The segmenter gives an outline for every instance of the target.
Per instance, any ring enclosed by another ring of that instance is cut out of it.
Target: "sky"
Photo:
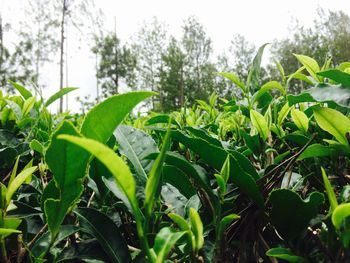
[[[350,15],[350,0],[291,0],[287,1],[279,0],[218,0],[214,1],[204,0],[178,0],[174,1],[166,0],[95,0],[95,4],[105,13],[105,21],[104,30],[114,30],[114,23],[116,19],[116,30],[119,38],[127,42],[140,28],[144,22],[150,21],[155,16],[168,25],[168,31],[177,38],[181,36],[183,20],[194,15],[204,27],[208,35],[212,40],[215,54],[219,54],[229,46],[234,34],[238,33],[257,46],[289,36],[293,21],[297,20],[306,27],[311,26],[317,15],[317,9],[322,8],[326,10],[341,10]],[[68,33],[71,40],[68,44],[68,86],[80,87],[79,91],[74,91],[69,100],[69,108],[76,112],[79,108],[79,104],[72,97],[90,95],[93,99],[96,95],[95,84],[94,58],[88,47],[83,45],[72,32]],[[8,19],[13,23],[23,18],[24,14],[22,8],[27,0],[0,0],[0,9],[4,20]],[[44,96],[48,96],[57,90],[59,83],[58,76],[59,66],[55,64],[46,68],[45,80],[47,87],[44,91]],[[10,40],[15,41],[15,32],[8,32]],[[57,105],[53,105],[52,111],[57,110]]]

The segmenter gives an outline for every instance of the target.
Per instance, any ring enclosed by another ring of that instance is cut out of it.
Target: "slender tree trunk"
[[[184,83],[183,74],[184,74],[183,70],[183,66],[181,63],[180,74],[180,106],[183,107],[184,103]]]
[[[99,90],[99,86],[98,71],[98,54],[96,51],[95,57],[95,61],[96,77],[96,99],[97,103],[99,103],[100,97]]]
[[[115,47],[115,81],[114,79],[115,85],[115,90],[114,94],[118,94],[119,92],[119,75],[118,71],[119,69],[119,65],[118,42],[116,30],[116,17],[114,17],[114,29]]]
[[[63,0],[62,12],[61,27],[61,34],[60,53],[60,90],[64,89],[63,88],[63,69],[64,63],[63,59],[64,51],[64,35],[65,19],[67,8],[67,1],[65,0]],[[62,113],[63,111],[63,97],[61,97],[60,100],[59,112]]]

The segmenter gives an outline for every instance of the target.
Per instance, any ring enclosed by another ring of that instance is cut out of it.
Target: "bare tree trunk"
[[[115,85],[115,90],[114,94],[118,94],[119,92],[119,77],[118,70],[119,66],[118,59],[118,42],[116,30],[116,17],[114,17],[114,28],[115,46],[115,81],[114,79]]]
[[[96,51],[95,57],[95,61],[96,77],[96,99],[97,103],[99,103],[100,97],[99,90],[99,86],[98,71],[98,54]]]
[[[63,88],[63,67],[64,63],[63,59],[64,51],[64,33],[65,21],[65,17],[67,9],[67,1],[65,0],[63,0],[62,12],[61,27],[61,34],[60,53],[60,90],[64,89]],[[62,113],[63,111],[63,97],[61,97],[60,100],[59,112]]]
[[[181,63],[180,76],[180,106],[183,107],[184,103],[184,85],[183,72],[184,74],[183,70],[183,66]]]

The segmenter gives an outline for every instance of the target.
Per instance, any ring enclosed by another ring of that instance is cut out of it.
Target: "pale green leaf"
[[[257,130],[260,135],[264,141],[268,138],[269,132],[268,126],[266,121],[263,115],[262,115],[258,112],[252,109],[251,111],[250,109],[250,118],[253,125]]]
[[[294,122],[299,129],[305,133],[307,132],[309,124],[309,120],[305,113],[301,111],[294,108],[291,109],[291,114],[293,122]]]

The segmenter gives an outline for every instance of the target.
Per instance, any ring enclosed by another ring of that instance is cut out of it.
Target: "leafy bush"
[[[72,89],[67,88],[45,101],[34,96],[20,84],[12,83],[21,96],[1,95],[0,158],[1,162],[0,229],[1,261],[35,262],[247,262],[275,261],[279,259],[290,262],[344,262],[349,260],[350,228],[349,145],[350,121],[349,117],[350,63],[344,63],[335,68],[329,68],[329,60],[321,67],[310,56],[294,55],[303,66],[296,72],[287,76],[278,62],[277,66],[282,76],[282,82],[260,83],[260,65],[264,47],[262,45],[253,61],[247,80],[243,81],[231,73],[220,73],[242,90],[242,98],[221,101],[214,93],[207,102],[200,100],[192,107],[168,114],[150,114],[145,117],[134,118],[129,114],[138,103],[156,94],[149,92],[133,92],[112,96],[94,107],[85,116],[51,115],[46,107]],[[294,79],[304,81],[312,87],[297,95],[288,94],[289,82]]]

